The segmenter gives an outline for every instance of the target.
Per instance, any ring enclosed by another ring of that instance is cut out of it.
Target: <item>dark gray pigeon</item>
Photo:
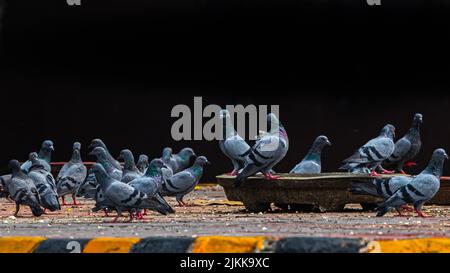
[[[72,205],[78,205],[75,196],[78,189],[85,180],[87,175],[87,167],[83,164],[80,153],[81,151],[81,145],[78,141],[73,144],[73,150],[71,158],[60,170],[56,180],[57,187],[57,191],[58,195],[62,197],[62,206],[66,205],[64,196],[69,194],[72,195]]]
[[[122,182],[127,183],[133,180],[142,176],[143,174],[144,173],[140,172],[135,163],[133,154],[130,150],[126,149],[125,149],[120,152],[118,159],[120,159],[124,160],[124,165],[122,178],[119,180]]]
[[[406,176],[394,176],[387,178],[377,178],[370,181],[356,181],[352,182],[350,191],[352,194],[363,195],[370,195],[375,197],[379,197],[384,199],[388,199],[390,197],[400,188],[406,185],[412,181],[414,177]]]
[[[149,164],[149,159],[147,155],[143,154],[141,154],[140,156],[139,154],[138,162],[136,164],[137,167],[141,173],[145,173],[146,170]]]
[[[162,196],[175,196],[178,203],[183,206],[187,206],[187,204],[183,201],[183,197],[189,193],[193,190],[200,180],[203,174],[203,166],[210,163],[205,156],[198,156],[192,166],[178,173],[174,174],[171,178],[163,182],[161,189]]]
[[[92,170],[92,168],[89,170],[86,178],[81,184],[78,188],[75,194],[76,197],[83,197],[87,199],[90,199],[94,198],[97,190],[98,184],[96,180],[95,175]]]
[[[444,149],[436,149],[433,153],[432,157],[427,167],[409,183],[399,189],[387,200],[379,205],[377,209],[377,216],[384,216],[390,209],[394,208],[398,211],[401,206],[412,203],[416,212],[417,212],[418,216],[425,217],[421,210],[424,203],[432,199],[439,189],[440,185],[440,178],[442,175],[444,160],[449,158]]]
[[[130,221],[132,220],[135,212],[141,209],[149,209],[154,210],[162,214],[167,214],[171,211],[171,207],[166,207],[157,202],[154,198],[150,198],[145,194],[125,183],[123,183],[109,176],[108,174],[101,164],[96,163],[92,168],[106,200],[114,205],[114,209],[118,212],[118,216],[113,220],[116,221],[123,211],[128,211],[130,214]]]
[[[95,149],[96,147],[100,147],[104,149],[106,152],[106,158],[113,167],[119,170],[122,170],[122,167],[118,161],[113,158],[115,157],[112,156],[104,142],[100,139],[93,139],[90,144],[88,148],[89,149]]]
[[[7,180],[8,182],[11,178],[11,174],[6,174],[8,175],[4,175],[0,176],[0,198],[5,198],[10,199],[10,195],[7,189]]]
[[[326,136],[321,135],[316,138],[312,146],[306,155],[299,164],[296,165],[289,173],[302,174],[314,174],[321,173],[321,157],[322,149],[326,146],[330,146],[331,143]]]
[[[181,149],[178,154],[172,155],[176,163],[176,165],[172,167],[171,165],[167,165],[172,169],[174,175],[175,174],[184,170],[188,168],[191,163],[192,159],[196,157],[196,156],[192,148],[188,147]],[[165,161],[164,162],[167,164]]]
[[[116,168],[111,162],[108,158],[108,154],[106,150],[102,147],[95,147],[89,154],[89,155],[93,155],[97,158],[97,163],[100,163],[104,168],[108,174],[110,176],[114,179],[118,180],[120,181],[122,177],[123,173],[122,170]]]
[[[234,128],[232,120],[228,110],[220,110],[220,117],[223,123],[223,134],[222,139],[219,140],[219,146],[221,150],[231,161],[233,165],[233,170],[228,174],[233,176],[237,174],[240,169],[244,168],[246,162],[246,156],[251,148],[242,137],[238,135]]]
[[[39,198],[41,206],[53,212],[61,209],[56,188],[55,181],[52,174],[45,169],[38,157],[37,153],[30,153],[29,159],[32,163],[28,173],[28,177],[31,178],[39,194]]]
[[[404,136],[395,143],[395,149],[391,156],[384,161],[383,165],[387,167],[390,166],[395,168],[395,171],[405,174],[402,167],[406,166],[407,167],[417,165],[413,162],[408,162],[411,160],[418,154],[422,145],[420,135],[420,125],[422,124],[423,120],[422,114],[418,113],[414,115],[414,117],[411,128],[408,131],[405,136]]]
[[[267,117],[268,128],[268,132],[262,136],[248,152],[247,157],[247,163],[243,170],[237,175],[234,185],[238,186],[249,177],[261,171],[267,179],[278,179],[278,176],[273,176],[270,170],[280,161],[285,157],[289,147],[289,141],[287,133],[275,114],[269,113]]]
[[[51,168],[50,164],[51,160],[51,155],[54,150],[53,142],[50,140],[45,140],[41,145],[41,147],[39,151],[38,156],[41,162],[41,163],[48,172],[51,172]],[[31,166],[31,162],[32,161],[28,160],[22,164],[21,168],[26,174],[28,171]]]
[[[21,170],[20,163],[16,160],[12,160],[8,163],[12,171],[12,175],[10,180],[5,180],[6,186],[9,193],[11,197],[14,201],[16,205],[16,210],[14,214],[17,218],[20,208],[20,205],[24,205],[29,206],[34,216],[41,216],[44,212],[40,205],[39,193],[34,185],[33,181]]]
[[[173,171],[174,169],[178,169],[178,164],[175,158],[173,157],[172,150],[170,147],[167,147],[163,149],[163,151],[161,159],[165,164],[165,166],[166,167],[162,168],[163,174],[164,179],[166,180],[173,176],[174,172]]]
[[[344,165],[339,168],[354,173],[372,173],[370,174],[376,176],[378,175],[375,171],[378,166],[393,153],[394,149],[394,144],[393,140],[395,135],[395,128],[393,125],[387,124],[381,131],[378,137],[371,140],[358,149],[352,156],[348,158],[343,161]]]

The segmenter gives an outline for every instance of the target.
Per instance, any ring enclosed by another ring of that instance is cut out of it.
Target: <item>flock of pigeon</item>
[[[117,212],[114,222],[125,212],[129,213],[129,222],[134,218],[142,219],[148,209],[165,215],[176,211],[165,201],[164,196],[174,196],[180,206],[186,206],[183,197],[194,189],[203,175],[203,166],[210,163],[205,156],[197,156],[191,148],[184,148],[177,154],[173,154],[171,148],[164,148],[161,158],[156,158],[150,161],[146,155],[140,155],[136,164],[132,151],[126,149],[121,151],[118,159],[123,160],[123,165],[113,158],[102,140],[94,139],[89,146],[90,154],[96,157],[96,162],[88,171],[80,156],[81,145],[78,141],[74,143],[71,159],[61,169],[55,180],[52,174],[50,166],[53,142],[49,140],[44,141],[39,152],[29,153],[29,159],[21,165],[17,160],[11,160],[9,164],[12,173],[1,177],[1,195],[14,201],[16,205],[15,217],[20,209],[20,205],[30,206],[33,215],[40,216],[47,210],[53,211],[61,209],[61,205],[66,205],[64,196],[72,195],[73,205],[77,205],[76,196],[95,200],[95,205],[92,211]],[[383,127],[379,135],[362,146],[351,156],[344,160],[341,168],[351,173],[367,173],[374,177],[374,181],[368,182],[355,181],[351,189],[351,193],[377,196],[386,199],[378,207],[377,216],[382,216],[392,208],[401,213],[400,209],[408,209],[407,204],[412,204],[418,215],[424,217],[421,209],[423,204],[432,198],[438,192],[444,160],[449,158],[443,149],[435,150],[427,167],[416,177],[398,175],[387,178],[380,178],[378,172],[385,173],[399,172],[404,174],[403,167],[414,165],[411,161],[418,153],[421,147],[420,132],[422,114],[415,114],[412,125],[406,135],[394,143],[395,127],[389,124]],[[222,110],[219,114],[224,126],[223,139],[218,142],[222,152],[232,161],[233,169],[229,175],[236,176],[234,186],[239,187],[250,176],[261,173],[268,179],[278,179],[272,168],[286,156],[289,146],[288,134],[274,113],[267,115],[267,132],[261,132],[252,147],[236,132],[228,110]],[[289,173],[296,174],[312,174],[321,172],[321,158],[322,148],[332,145],[326,136],[318,136],[307,154]],[[386,170],[390,165],[395,171]],[[60,206],[59,196],[63,202]]]
[[[353,173],[367,173],[375,178],[369,183],[355,181],[350,190],[353,194],[363,194],[384,198],[384,202],[380,203],[377,209],[377,216],[382,216],[391,209],[395,209],[401,215],[401,209],[409,209],[406,204],[413,204],[415,210],[419,216],[425,217],[421,210],[424,203],[432,199],[439,189],[443,168],[444,160],[449,158],[444,149],[436,149],[433,153],[428,165],[420,174],[414,177],[408,176],[394,176],[386,179],[380,178],[378,172],[391,174],[397,172],[405,174],[403,167],[416,165],[411,161],[421,149],[420,126],[423,121],[422,114],[416,113],[413,119],[412,125],[405,135],[394,143],[395,133],[395,127],[389,123],[383,127],[379,135],[362,146],[351,156],[344,160],[340,169]],[[250,176],[260,172],[268,179],[278,179],[273,173],[272,169],[278,162],[284,158],[289,147],[289,140],[285,129],[274,114],[269,114],[267,119],[268,131],[260,134],[252,148],[247,144],[243,138],[238,135],[233,126],[230,114],[227,110],[222,110],[220,116],[223,122],[224,132],[224,140],[220,141],[220,148],[227,157],[231,159],[234,168],[229,175],[236,175],[235,186],[239,186]],[[290,172],[294,174],[316,174],[321,172],[321,154],[323,147],[332,145],[326,136],[318,136],[307,154]],[[394,167],[393,171],[386,170],[387,167]]]
[[[172,154],[172,148],[164,148],[162,158],[156,158],[149,162],[147,155],[140,155],[137,164],[131,151],[127,149],[121,151],[119,156],[124,162],[123,166],[112,157],[103,141],[99,139],[94,139],[89,146],[90,154],[96,157],[96,162],[88,171],[80,156],[81,145],[78,141],[73,144],[73,150],[71,158],[60,170],[56,180],[52,175],[50,166],[51,154],[54,149],[52,141],[47,140],[42,143],[39,153],[30,153],[29,160],[21,164],[16,160],[11,160],[9,164],[12,174],[1,176],[2,196],[13,200],[16,205],[15,217],[17,216],[21,205],[29,206],[34,216],[41,216],[47,209],[51,211],[60,210],[62,205],[66,205],[64,197],[72,194],[73,205],[77,205],[75,197],[82,197],[95,200],[95,207],[91,210],[94,212],[102,210],[107,214],[111,211],[116,211],[117,215],[112,222],[116,222],[123,212],[129,212],[129,222],[134,218],[142,219],[148,209],[165,215],[175,212],[162,196],[174,196],[180,205],[187,205],[183,200],[184,196],[193,190],[203,175],[203,166],[210,163],[205,156],[196,156],[192,148],[184,148],[177,154]],[[63,202],[60,206],[59,196]]]

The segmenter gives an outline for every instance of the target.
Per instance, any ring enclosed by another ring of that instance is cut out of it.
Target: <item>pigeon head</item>
[[[53,142],[50,140],[46,140],[42,143],[41,148],[43,150],[50,151],[54,151],[54,149]]]
[[[160,159],[156,158],[157,159],[154,159],[150,162],[149,167],[150,168],[158,169],[163,168],[168,168],[166,164]]]
[[[88,148],[89,149],[93,149],[97,147],[107,148],[106,147],[106,146],[102,140],[100,139],[93,139],[90,144]]]
[[[380,135],[382,135],[392,139],[394,139],[395,135],[395,127],[393,125],[389,124],[386,124],[381,131]]]
[[[437,149],[433,152],[432,158],[440,159],[442,160],[449,159],[448,155],[447,155],[445,150],[441,148]]]
[[[32,165],[31,166],[30,170],[34,168],[43,168],[43,166],[39,160],[38,154],[35,152],[33,152],[29,154],[29,160],[30,160]]]
[[[73,145],[73,150],[76,150],[80,151],[81,149],[81,143],[79,142],[75,142]]]
[[[194,164],[197,165],[203,166],[207,164],[209,165],[211,164],[207,159],[205,156],[201,156],[197,157]]]
[[[38,154],[35,152],[33,152],[29,154],[29,160],[33,162],[34,161],[38,159]]]
[[[9,168],[13,171],[11,172],[15,173],[20,171],[20,164],[18,160],[17,160],[14,159],[9,161]]]
[[[192,148],[188,147],[184,148],[177,154],[182,158],[188,160],[189,160],[193,157],[196,157],[196,155],[193,150]]]
[[[442,174],[443,169],[444,161],[449,158],[447,154],[444,149],[440,148],[434,151],[431,159],[427,167],[424,171],[424,172],[433,174],[434,175],[438,177],[440,177]]]
[[[105,181],[105,178],[107,178],[107,173],[105,169],[101,164],[97,163],[95,163],[91,168],[92,172],[94,173],[96,178],[100,185],[104,185]]]
[[[220,119],[232,118],[231,117],[229,111],[225,109],[221,109],[223,110],[220,110],[219,115]]]
[[[148,159],[149,159],[147,155],[143,154],[141,154],[140,156],[139,154],[138,162],[142,164],[148,164]]]
[[[100,147],[96,147],[88,154],[91,155],[95,156],[98,158],[96,159],[102,158],[106,158],[106,150],[104,148]]]
[[[163,154],[162,152],[163,157],[170,157],[172,154],[173,153],[172,148],[168,147],[165,147],[163,150]]]
[[[125,161],[126,162],[131,161],[129,160],[133,160],[133,156],[132,152],[128,149],[125,149],[121,151],[118,157],[118,159],[121,159]]]
[[[323,135],[318,136],[315,140],[315,143],[322,147],[327,146],[325,145],[331,146],[331,143],[327,137]]]
[[[418,113],[417,112],[414,116],[413,121],[413,126],[411,126],[416,128],[420,126],[419,125],[423,123],[423,118],[422,114]]]

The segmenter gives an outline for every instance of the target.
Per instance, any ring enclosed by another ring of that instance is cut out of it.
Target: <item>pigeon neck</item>
[[[41,149],[38,154],[38,157],[45,160],[46,162],[50,162],[51,160],[51,150],[45,149],[46,148],[42,149]]]
[[[321,158],[321,153],[323,146],[319,145],[313,145],[309,151],[308,152],[304,159],[304,160],[315,161],[320,162]]]
[[[81,162],[81,160],[80,151],[78,149],[74,149],[72,155],[72,156],[70,161],[75,163],[80,162]]]
[[[442,176],[444,160],[440,158],[432,158],[426,169],[423,171],[426,173],[431,174],[439,178],[440,177]]]
[[[193,174],[198,177],[201,176],[202,176],[203,170],[203,166],[197,163],[194,163],[192,167],[190,168]]]
[[[99,184],[103,190],[106,190],[110,183],[108,174],[105,172],[97,172],[96,171],[95,176]]]
[[[408,131],[408,135],[411,137],[419,137],[420,135],[420,123],[415,121],[414,121],[411,127]]]
[[[235,130],[233,126],[233,124],[230,117],[226,117],[226,118],[222,120],[223,124],[223,139],[225,139],[235,135]]]

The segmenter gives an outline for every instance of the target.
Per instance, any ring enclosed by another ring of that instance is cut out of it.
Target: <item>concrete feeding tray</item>
[[[220,175],[216,177],[219,184],[224,188],[227,198],[231,201],[241,201],[249,212],[255,212],[267,211],[270,207],[271,203],[275,203],[279,207],[285,209],[291,209],[299,211],[310,211],[314,209],[318,209],[322,212],[334,212],[343,211],[345,204],[358,203],[365,209],[373,209],[381,199],[369,196],[361,195],[353,195],[349,191],[352,181],[356,180],[361,181],[375,179],[365,174],[331,173],[321,173],[323,174],[306,175],[284,174],[276,174],[281,176],[280,180],[266,180],[262,175],[258,176],[252,176],[238,187],[233,186],[235,177],[227,175]],[[437,195],[427,204],[450,205],[450,177],[442,177],[440,189]],[[383,175],[380,177],[389,177],[393,175]]]

